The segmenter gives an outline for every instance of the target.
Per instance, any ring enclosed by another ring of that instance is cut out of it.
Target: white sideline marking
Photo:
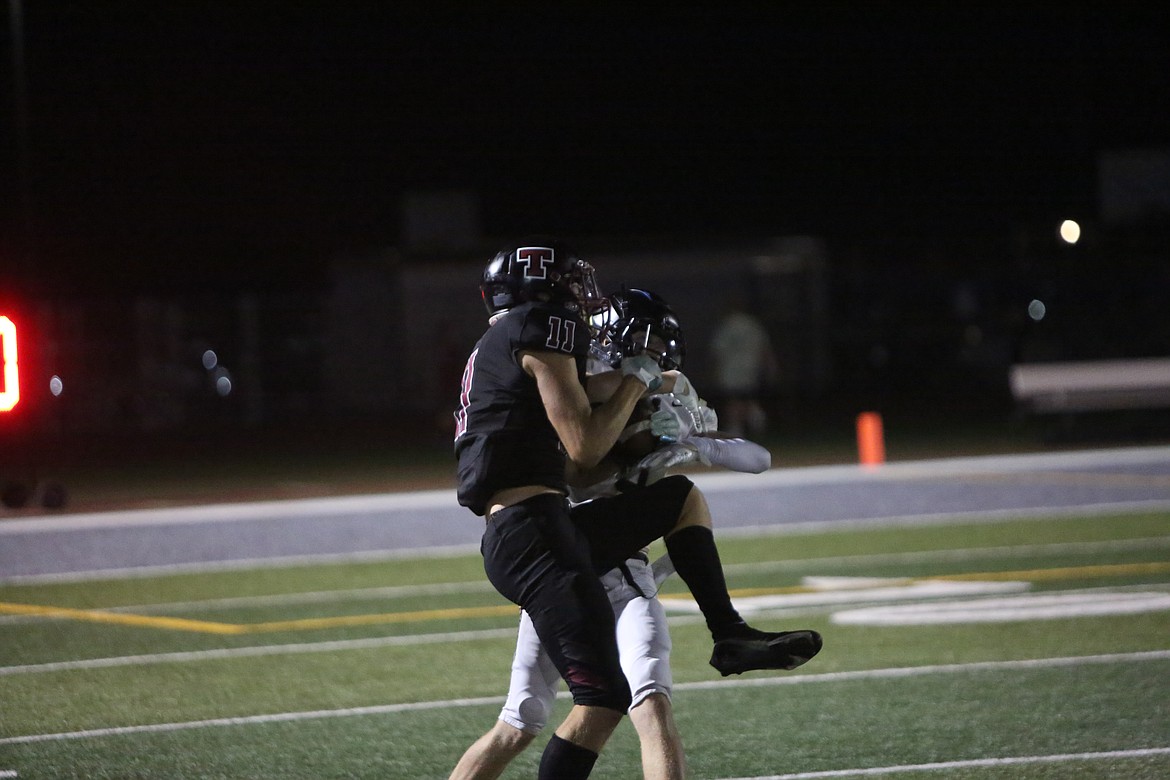
[[[409,635],[326,641],[310,643],[282,644],[121,656],[0,667],[0,676],[131,666],[195,662],[245,657],[258,657],[274,655],[319,653],[381,648],[393,646],[404,646],[515,637],[516,628],[509,628],[434,634]]]
[[[923,581],[879,587],[867,587],[860,584],[852,588],[835,587],[811,592],[739,597],[733,596],[733,604],[740,613],[755,615],[762,611],[796,607],[823,606],[909,599],[936,599],[985,594],[1018,592],[1030,588],[1030,583],[1021,581],[985,582]],[[691,598],[664,598],[660,599],[667,612],[699,613],[699,607]]]
[[[478,698],[430,701],[329,710],[309,711],[250,716],[219,718],[196,721],[94,729],[73,732],[12,737],[0,739],[0,744],[19,744],[143,733],[158,733],[221,726],[237,726],[368,715],[375,715],[424,710],[496,704],[502,704],[506,698],[502,696]]]
[[[1077,666],[1087,664],[1106,664],[1170,660],[1170,649],[1119,654],[1099,655],[909,667],[895,667],[880,669],[733,680],[717,680],[674,685],[675,691],[755,687],[911,677],[973,671],[1000,671]],[[505,702],[503,695],[470,699],[456,699],[327,710],[322,710],[210,719],[206,720],[105,728],[0,738],[0,745],[19,744],[153,732],[167,732],[221,726],[257,725],[270,723],[393,713],[498,704]],[[565,700],[569,694],[563,691],[557,697]]]
[[[434,634],[418,634],[303,643],[288,643],[202,650],[106,657],[0,667],[0,676],[134,666],[142,666],[171,663],[185,663],[248,657],[373,649],[384,647],[513,638],[516,632],[514,628],[504,628]],[[667,618],[669,626],[700,624],[704,619],[699,615]]]
[[[1146,550],[1170,546],[1170,535],[1129,539],[1074,542],[919,551],[900,553],[878,553],[724,565],[725,573],[749,573],[806,569],[824,566],[919,562],[936,560],[959,561],[1001,557],[1024,557],[1038,554],[1077,553],[1100,551]],[[173,610],[200,610],[309,603],[329,603],[334,601],[391,598],[403,595],[430,595],[435,593],[484,592],[492,590],[487,580],[381,587],[198,600],[109,607],[107,611],[142,613],[163,612]],[[31,622],[40,618],[18,615],[0,615],[0,625]],[[136,577],[142,570],[135,570]]]
[[[874,776],[904,772],[965,768],[1007,766],[1012,765],[1134,758],[1164,755],[1170,755],[1170,747],[1108,751],[962,760],[906,765],[822,771],[725,779],[723,780],[816,780],[828,778]]]
[[[475,544],[388,549],[286,556],[272,556],[228,560],[154,565],[44,574],[19,575],[0,577],[0,585],[67,584],[92,581],[136,579],[194,573],[209,573],[244,570],[284,568],[351,563],[376,563],[384,561],[458,557],[479,553],[479,547]],[[0,531],[6,526],[0,522]]]
[[[1150,592],[1125,592],[1071,591],[1062,593],[1037,593],[998,598],[986,598],[940,603],[888,605],[848,610],[833,614],[830,621],[836,624],[886,626],[984,623],[1110,615],[1136,614],[1154,611],[1170,610],[1170,593]]]
[[[760,474],[700,473],[691,477],[706,492],[791,485],[828,484],[858,481],[889,481],[1048,469],[1073,469],[1165,462],[1170,449],[1165,445],[1070,452],[980,456],[893,462],[869,470],[854,464],[773,469]],[[457,507],[454,489],[251,502],[54,515],[36,515],[0,523],[0,535],[82,529],[245,521],[275,517],[326,516],[357,511],[372,512],[409,509]]]
[[[746,485],[768,487],[865,481],[897,481],[911,479],[970,476],[974,474],[997,474],[1052,469],[1074,469],[1159,463],[1165,461],[1168,451],[1166,446],[1087,450],[1059,453],[1042,453],[980,456],[889,462],[875,468],[866,468],[854,464],[772,469],[759,475],[724,472],[695,474],[692,479],[706,492],[740,488]]]
[[[0,585],[68,584],[85,582],[147,578],[183,574],[299,567],[344,563],[460,557],[480,553],[478,544],[469,544],[282,556],[102,569],[56,573],[0,576]],[[776,536],[834,532],[842,529],[863,528],[867,529],[987,523],[1009,520],[1040,520],[1056,517],[1082,517],[1112,513],[1135,513],[1155,511],[1170,511],[1170,499],[1145,500],[1058,507],[1040,507],[994,510],[974,510],[957,512],[800,522],[719,529],[720,537]],[[7,520],[0,524],[0,536],[15,524],[24,521]]]
[[[0,779],[11,778],[18,778],[18,773],[13,770],[0,770]]]
[[[808,683],[837,682],[871,679],[884,679],[918,677],[932,674],[974,671],[1006,671],[1027,669],[1068,667],[1077,665],[1170,660],[1170,650],[1160,650],[1118,654],[1043,658],[1010,661],[972,662],[960,664],[932,665],[838,672],[804,675],[799,674],[782,677],[765,677],[734,680],[718,680],[678,684],[674,686],[675,690],[702,690],[723,687],[759,687]]]
[[[239,522],[260,519],[302,517],[324,517],[355,512],[376,512],[429,508],[458,507],[454,489],[390,493],[230,503],[176,507],[138,509],[56,515],[40,515],[6,521],[0,525],[0,535],[84,529]]]
[[[1006,557],[1029,557],[1045,554],[1059,554],[1110,551],[1147,550],[1154,547],[1170,547],[1170,536],[1163,536],[1078,542],[1064,542],[999,546],[848,555],[724,565],[724,571],[730,573],[795,570],[842,565],[904,563],[943,561],[962,561]]]
[[[1170,511],[1170,500],[1163,499],[1142,500],[1056,506],[1023,507],[988,510],[971,510],[937,513],[865,517],[742,526],[718,530],[721,536],[778,536],[836,532],[842,529],[873,529],[933,526],[1000,522],[1006,520],[1039,520],[1070,517],[1090,517],[1103,514],[1120,514]]]
[[[1170,609],[1170,593],[1092,589],[1054,594],[1042,593],[1010,599],[984,599],[970,601],[863,608],[834,613],[831,619],[834,623],[897,625],[1072,617],[1094,614],[1125,614]],[[436,643],[509,638],[515,631],[510,628],[268,645],[108,657],[0,667],[0,676],[218,660],[246,657],[334,652]],[[827,594],[798,594],[794,596],[756,597],[734,601],[741,611],[754,613],[806,606],[818,606],[842,602],[852,604],[887,598],[940,596],[1016,590],[1028,583],[925,583],[942,589],[886,588],[856,591],[847,587],[862,578],[827,578],[845,589]],[[673,616],[667,620],[672,625],[699,621],[697,609],[690,600],[667,599],[664,603],[668,612],[695,613],[695,621]],[[815,602],[786,602],[805,595],[823,600]]]
[[[1041,554],[1137,550],[1170,547],[1170,535],[1128,539],[931,550],[896,553],[877,553],[723,565],[725,573],[751,573],[815,568],[821,566],[902,563],[929,561],[959,561],[1003,557],[1025,557]],[[341,600],[358,600],[463,592],[486,592],[493,589],[486,580],[420,585],[384,586],[367,588],[237,597],[108,607],[108,611],[143,613],[173,610],[214,609],[311,603],[328,603]],[[29,616],[0,616],[0,624],[33,621]]]
[[[494,588],[486,578],[480,580],[393,586],[380,586],[364,588],[283,593],[258,596],[245,596],[175,602],[169,602],[111,607],[106,611],[141,613],[164,611],[212,610],[310,604],[328,604],[341,601],[389,600],[406,597],[493,592]]]

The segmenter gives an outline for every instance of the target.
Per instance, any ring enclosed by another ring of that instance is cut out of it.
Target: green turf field
[[[1170,514],[1136,514],[926,526],[843,528],[816,533],[724,538],[720,544],[739,607],[761,627],[812,627],[826,636],[823,654],[796,672],[752,674],[723,680],[706,663],[711,644],[676,578],[669,581],[676,682],[675,707],[693,778],[819,777],[968,778],[1170,778]],[[516,612],[488,587],[475,555],[0,587],[0,778],[444,778],[469,743],[492,723],[505,691]],[[636,737],[625,722],[599,761],[594,778],[640,778]],[[505,777],[533,777],[542,740]]]

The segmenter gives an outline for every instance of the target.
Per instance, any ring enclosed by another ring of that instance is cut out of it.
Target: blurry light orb
[[[226,376],[220,376],[216,381],[216,391],[219,396],[224,397],[228,396],[232,391],[232,383],[230,378]]]
[[[1028,316],[1034,321],[1039,321],[1043,319],[1046,314],[1046,307],[1044,303],[1037,299],[1033,299],[1028,305]]]
[[[1067,244],[1074,244],[1078,242],[1081,235],[1081,227],[1075,220],[1064,220],[1059,227],[1059,235]]]
[[[218,364],[218,357],[214,350],[208,349],[202,355],[202,364],[205,369],[209,371],[215,368]]]
[[[50,379],[49,384],[50,393],[54,396],[59,396],[63,390],[63,382],[57,375],[53,375]]]

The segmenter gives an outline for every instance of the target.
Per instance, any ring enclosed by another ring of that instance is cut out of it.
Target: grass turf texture
[[[242,778],[444,778],[465,747],[493,722],[506,684],[516,615],[484,582],[477,555],[42,585],[0,586],[0,602],[182,618],[238,626],[317,619],[315,626],[229,635],[63,618],[10,617],[0,620],[0,766],[25,778]],[[797,673],[754,673],[723,682],[706,664],[711,644],[697,617],[672,617],[677,716],[694,778],[756,777],[789,773],[1170,747],[1170,611],[953,625],[879,626],[834,625],[830,616],[846,605],[789,608],[751,617],[761,627],[808,626],[826,634],[824,653]],[[836,530],[720,539],[733,591],[793,589],[808,575],[906,577],[1033,572],[1032,590],[1054,594],[1074,590],[1170,592],[1170,514],[1148,514]],[[965,766],[889,774],[882,777],[1026,778],[1170,777],[1170,756],[1163,754],[995,766]],[[319,715],[281,722],[240,722],[170,730],[22,741],[32,735],[305,712]],[[626,722],[602,755],[595,777],[639,777],[637,739]],[[532,777],[544,737],[504,777]],[[121,658],[114,665],[53,669],[36,665]],[[222,657],[158,658],[159,653],[226,651]],[[1052,664],[1042,659],[1103,656],[1105,660]],[[231,649],[265,647],[263,656],[230,655]],[[472,617],[452,617],[452,609],[487,610]],[[888,669],[919,670],[908,676],[889,676]],[[1040,658],[1037,665],[994,665]],[[664,592],[684,592],[673,578]],[[345,621],[356,616],[376,616],[356,625]]]

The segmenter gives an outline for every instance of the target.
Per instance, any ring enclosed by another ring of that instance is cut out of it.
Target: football
[[[620,466],[624,468],[635,464],[656,449],[659,443],[657,439],[649,430],[649,419],[654,410],[649,399],[642,399],[636,406],[630,417],[625,430],[610,452],[610,457]]]

